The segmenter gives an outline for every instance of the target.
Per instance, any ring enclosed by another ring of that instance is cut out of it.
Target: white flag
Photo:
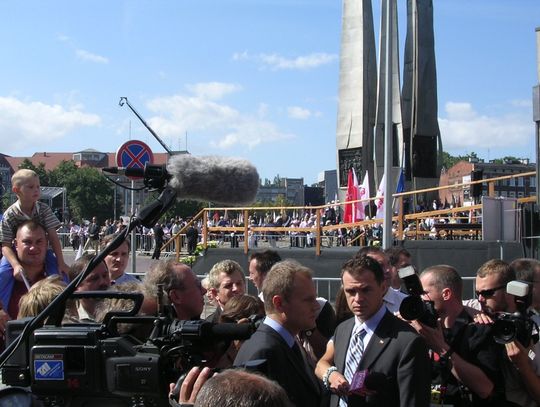
[[[383,174],[383,176],[380,182],[377,192],[375,202],[377,209],[376,218],[384,219],[384,188],[385,178],[386,174]]]
[[[83,243],[83,239],[81,238],[80,240],[81,242],[79,246],[78,250],[75,257],[75,261],[82,257],[83,255],[83,248],[84,244]]]
[[[358,205],[357,211],[358,215],[358,219],[363,220],[365,219],[365,207],[367,203],[369,203],[368,199],[370,198],[370,193],[369,182],[368,171],[366,171],[362,184],[358,188],[358,199],[361,200]]]

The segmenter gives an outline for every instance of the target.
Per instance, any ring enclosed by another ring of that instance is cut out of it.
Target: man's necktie
[[[346,361],[344,375],[348,382],[350,383],[354,374],[358,368],[360,362],[364,351],[364,345],[363,341],[366,334],[365,329],[361,329],[353,334],[351,340],[349,350]]]

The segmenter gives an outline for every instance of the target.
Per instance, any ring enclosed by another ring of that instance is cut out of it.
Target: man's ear
[[[178,290],[173,290],[170,290],[168,294],[168,299],[170,304],[174,304],[178,302],[180,298],[180,297],[177,293]]]
[[[452,298],[452,292],[449,288],[445,288],[441,291],[442,299],[446,301]]]
[[[13,185],[12,188],[13,193],[18,194],[20,190],[21,189],[17,186]]]
[[[274,309],[279,312],[282,312],[283,308],[284,299],[279,295],[274,295],[272,298],[272,302],[274,306]]]
[[[207,290],[208,291],[210,292],[213,299],[217,301],[219,301],[218,294],[218,290],[216,288],[212,287]]]

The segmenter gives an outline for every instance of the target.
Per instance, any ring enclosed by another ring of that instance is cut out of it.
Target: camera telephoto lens
[[[514,340],[516,336],[516,327],[513,321],[508,320],[504,319],[496,320],[493,326],[493,335],[495,342],[501,344],[505,344],[510,342]]]
[[[404,298],[400,306],[399,312],[404,319],[409,320],[415,320],[421,317],[425,311],[425,306],[421,298],[414,296],[411,296]]]

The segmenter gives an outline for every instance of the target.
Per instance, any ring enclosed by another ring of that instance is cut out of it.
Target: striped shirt
[[[56,230],[61,224],[48,205],[40,201],[36,202],[32,211],[32,215],[29,216],[21,210],[19,199],[14,204],[9,207],[4,213],[1,223],[0,232],[0,241],[3,243],[11,244],[16,234],[17,229],[21,223],[27,220],[35,220],[44,226],[46,230],[54,229]]]

